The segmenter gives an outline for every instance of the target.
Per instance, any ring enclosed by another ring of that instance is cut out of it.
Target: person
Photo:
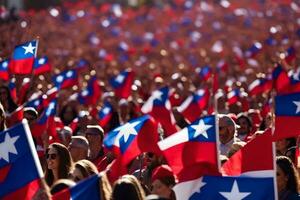
[[[53,196],[56,192],[57,193],[67,188],[69,188],[74,186],[77,184],[73,181],[68,179],[61,179],[57,181],[51,186],[50,192]]]
[[[237,125],[241,126],[237,129],[237,135],[236,137],[240,139],[242,141],[247,141],[248,136],[250,136],[252,132],[252,122],[250,118],[246,115],[243,113],[241,113],[237,115]]]
[[[277,179],[277,184],[278,194],[279,200],[300,200],[299,189],[299,176],[297,171],[291,160],[287,157],[285,156],[277,156],[276,158],[277,172],[276,171]]]
[[[46,166],[45,177],[46,182],[50,188],[57,180],[65,178],[66,179],[70,177],[71,171],[73,166],[73,162],[70,153],[67,148],[63,145],[59,143],[52,143],[46,151],[47,167]]]
[[[86,132],[85,130],[85,135],[89,143],[90,151],[89,160],[91,161],[97,166],[100,161],[104,158],[104,154],[102,146],[104,136],[104,132],[101,126],[97,125],[87,125]]]
[[[176,183],[175,177],[171,169],[168,165],[161,165],[154,170],[151,178],[152,182],[152,188],[151,193],[167,199],[175,199],[175,195],[173,190],[172,189],[172,188]]]
[[[72,173],[72,179],[76,182],[77,182],[98,173],[97,167],[94,164],[88,160],[78,160],[74,165],[74,169]]]
[[[125,199],[136,200],[143,200],[145,199],[145,195],[141,185],[135,176],[131,175],[125,175],[121,177],[114,183],[112,191],[111,200],[121,200]]]
[[[2,104],[0,102],[0,130],[1,132],[5,130],[6,128],[6,115]]]
[[[57,130],[58,136],[60,143],[61,143],[66,146],[68,146],[70,144],[72,135],[72,130],[69,126],[65,126],[59,130]]]
[[[288,156],[293,162],[295,159],[295,149],[290,151],[289,151],[288,155],[287,153],[290,148],[296,146],[296,138],[285,138],[283,139],[277,140],[275,144],[276,150],[276,155],[279,156]]]
[[[220,114],[219,117],[219,129],[220,147],[220,151],[222,155],[227,155],[233,143],[240,140],[235,138],[236,130],[237,125],[235,123],[232,118],[227,115],[224,115]]]
[[[89,143],[87,139],[85,137],[81,136],[72,136],[71,138],[71,142],[69,143],[68,148],[71,154],[72,158],[74,162],[77,162],[78,160],[87,159],[89,151]]]
[[[65,104],[62,108],[60,113],[59,116],[64,125],[68,126],[73,120],[74,119],[76,118],[78,114],[76,109],[75,107],[68,104]]]
[[[35,108],[31,107],[25,107],[23,111],[24,113],[24,118],[27,119],[30,126],[35,123],[38,117],[38,113]]]
[[[4,85],[0,86],[0,101],[3,107],[5,112],[7,113],[11,113],[16,110],[18,106],[17,105],[14,101],[12,97],[8,86]]]

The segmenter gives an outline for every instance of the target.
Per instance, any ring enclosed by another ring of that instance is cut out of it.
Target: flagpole
[[[214,82],[215,78],[215,74],[213,74],[213,88],[212,88],[214,109],[215,119],[216,135],[216,140],[217,146],[216,144],[217,152],[217,160],[218,170],[220,173],[221,165],[220,156],[220,152],[219,147],[220,149],[219,131],[219,127],[218,112],[218,100],[215,94],[215,89],[214,91],[215,84],[215,80]]]

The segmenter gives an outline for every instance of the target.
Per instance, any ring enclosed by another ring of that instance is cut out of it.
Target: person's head
[[[73,172],[72,173],[72,177],[75,182],[81,181],[82,180],[95,174],[98,174],[98,172],[97,168],[91,161],[87,160],[80,160],[75,163]]]
[[[74,181],[67,179],[61,179],[57,181],[51,186],[50,192],[53,196],[56,192],[57,193],[67,188],[69,188],[73,186],[75,186],[76,183]]]
[[[288,190],[294,193],[298,193],[299,191],[299,176],[297,172],[295,167],[292,162],[288,157],[284,156],[279,156],[276,158],[277,170],[276,174],[277,176],[277,184],[278,192],[280,192],[284,190]]]
[[[238,135],[246,135],[250,133],[252,129],[252,123],[250,118],[246,115],[242,113],[237,116],[237,124],[240,126],[237,131]]]
[[[60,118],[64,124],[64,125],[68,125],[72,122],[74,118],[76,118],[78,113],[77,112],[76,108],[75,107],[68,104],[67,104],[65,105],[64,105],[61,111],[59,117],[60,115]]]
[[[153,171],[151,179],[152,183],[152,191],[151,189],[152,194],[156,194],[160,196],[160,197],[169,198],[171,197],[172,193],[173,193],[172,188],[176,183],[175,178],[171,169],[168,165],[162,165],[158,167]]]
[[[14,111],[17,107],[17,106],[12,97],[8,86],[4,85],[0,86],[0,101],[2,104],[5,111],[10,113]]]
[[[65,145],[66,146],[68,146],[71,141],[71,139],[73,132],[71,128],[67,126],[64,126],[62,129],[58,130],[58,135],[61,143]]]
[[[225,144],[232,140],[236,131],[236,125],[232,118],[227,115],[219,115],[219,134],[220,142],[223,144]]]
[[[35,108],[31,107],[25,107],[24,110],[24,118],[27,119],[29,124],[33,124],[37,119],[38,117],[38,113]]]
[[[87,159],[89,151],[89,143],[87,139],[85,137],[81,136],[72,136],[71,138],[71,142],[69,143],[68,148],[71,154],[72,158],[74,162],[79,161],[77,160]]]
[[[277,155],[285,155],[286,151],[291,147],[296,145],[296,139],[294,138],[283,138],[285,139],[277,140],[276,143],[276,149]]]
[[[69,178],[68,177],[72,168],[72,163],[73,165],[72,159],[70,153],[67,148],[63,145],[59,143],[52,143],[49,147],[46,152],[47,165],[46,169],[45,178],[48,185],[50,186],[52,185],[55,178],[55,174],[57,174],[57,179],[65,178]]]
[[[145,199],[145,195],[141,185],[135,176],[131,175],[124,175],[115,182],[113,187],[111,199],[114,200],[121,200],[125,199],[136,200],[141,200]]]
[[[0,131],[4,131],[6,128],[6,117],[4,109],[1,103],[0,104]]]
[[[96,125],[87,125],[86,132],[85,130],[85,135],[89,143],[90,149],[90,159],[92,160],[96,159],[99,154],[102,150],[102,144],[104,136],[104,130],[100,127],[102,126]]]

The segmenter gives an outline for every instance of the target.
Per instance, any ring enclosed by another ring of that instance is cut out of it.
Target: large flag
[[[209,90],[207,89],[200,89],[190,96],[177,108],[180,113],[188,120],[191,122],[193,122],[201,116],[202,112],[206,107],[208,105],[209,99]]]
[[[272,136],[271,129],[267,129],[262,135],[259,135],[249,142],[242,148],[229,158],[229,160],[222,165],[221,170],[224,175],[235,176],[244,175],[260,177],[262,176],[266,177],[270,177],[274,175],[274,165],[273,160],[274,160],[272,140]]]
[[[35,59],[33,68],[34,70],[34,75],[39,75],[44,73],[51,72],[51,65],[49,63],[48,58],[47,56],[43,56],[43,57]]]
[[[275,128],[274,137],[275,139],[279,139],[299,136],[300,134],[299,122],[300,118],[300,93],[291,93],[293,94],[280,95],[276,96],[275,99]]]
[[[116,96],[120,98],[124,98],[127,99],[131,94],[131,87],[133,83],[134,78],[134,74],[133,71],[127,70],[125,70],[121,72],[117,76],[112,78],[110,81],[110,83],[114,89]]]
[[[100,190],[101,186],[100,184],[101,180],[101,179],[100,175],[96,174],[86,179],[81,181],[74,186],[70,188],[68,188],[53,195],[52,199],[55,200],[91,200],[91,199],[95,200],[99,200],[104,199],[100,197],[103,195]]]
[[[202,199],[205,200],[209,199],[218,200],[225,200],[223,199],[232,200],[272,200],[276,199],[274,191],[274,182],[272,177],[259,178],[249,177],[233,177],[211,176],[205,176],[194,180],[178,184],[173,188],[175,192],[177,199],[198,200]]]
[[[33,40],[20,45],[16,46],[13,53],[12,58],[9,65],[9,71],[14,74],[31,74],[32,72],[34,61],[35,58],[37,53],[37,48],[38,42],[37,40]]]
[[[9,59],[7,59],[0,62],[0,79],[5,80],[3,81],[8,81],[9,79],[8,67],[9,65]]]
[[[179,181],[185,181],[197,178],[204,174],[213,175],[218,174],[218,167],[217,138],[217,134],[215,120],[215,116],[207,116],[199,119],[189,126],[174,134],[159,142],[158,144],[173,171],[177,176]]]
[[[157,121],[161,124],[167,136],[177,132],[177,129],[176,129],[174,116],[171,110],[171,105],[169,99],[169,88],[167,87],[163,87],[163,88],[153,91],[151,95],[147,101],[144,104],[141,109],[142,112],[146,114],[148,113]]]
[[[78,84],[78,74],[76,70],[66,70],[57,75],[52,78],[53,81],[55,86],[56,87],[60,89],[64,89],[70,87],[71,87]]]
[[[0,133],[0,199],[32,199],[32,198],[38,190],[40,186],[40,180],[43,176],[43,174],[34,145],[34,143],[26,120],[21,123],[9,129]]]

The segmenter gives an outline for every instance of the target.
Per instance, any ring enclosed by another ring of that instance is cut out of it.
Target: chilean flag
[[[260,52],[262,48],[262,44],[258,42],[256,42],[245,52],[245,56],[249,58],[250,57],[254,57]]]
[[[42,110],[43,108],[43,99],[41,94],[35,93],[37,94],[33,94],[25,104],[24,107],[31,107],[35,108],[38,112]]]
[[[9,129],[0,133],[0,145],[1,149],[0,154],[0,199],[31,199],[33,197],[40,187],[40,180],[43,176],[42,169],[37,155],[32,137],[26,119],[23,122]]]
[[[13,74],[31,74],[33,67],[34,61],[37,53],[37,49],[38,41],[36,40],[32,40],[34,41],[27,42],[23,44],[16,46],[13,53],[11,61],[9,65],[9,71]]]
[[[106,101],[101,109],[99,110],[98,115],[99,120],[99,124],[101,127],[105,127],[110,121],[113,113],[113,108],[111,104],[107,101]]]
[[[16,86],[16,82],[15,84],[16,79],[15,78],[11,78],[9,84],[8,85],[12,99],[15,101],[17,100],[17,95]]]
[[[59,89],[64,89],[70,87],[71,87],[78,84],[78,75],[76,70],[66,70],[57,75],[52,78],[53,81],[55,86]]]
[[[0,62],[0,78],[5,81],[8,81],[9,79],[8,67],[9,65],[9,59],[7,59]]]
[[[133,71],[129,70],[125,70],[123,71],[115,77],[110,80],[110,83],[111,85],[114,89],[116,96],[120,98],[124,98],[127,99],[131,94],[131,87],[133,83],[134,78],[134,74]]]
[[[8,127],[10,127],[16,124],[21,122],[23,120],[23,116],[24,106],[22,105],[20,106],[15,110],[11,113],[7,114],[6,119],[6,123]]]
[[[165,133],[167,136],[177,132],[177,130],[175,124],[175,120],[173,114],[171,110],[171,105],[169,99],[169,89],[170,88],[166,87],[161,88],[161,89],[153,91],[151,96],[149,98],[144,104],[141,109],[141,111],[145,114],[149,113],[150,115],[154,117],[154,119],[161,123],[163,129],[164,129]]]
[[[296,51],[294,47],[292,46],[288,48],[286,52],[286,54],[285,61],[290,64],[296,57]]]
[[[96,76],[92,76],[88,83],[87,87],[80,92],[78,96],[78,99],[81,104],[90,105],[96,105],[101,95],[101,89],[97,79]]]
[[[89,65],[90,65],[88,61],[84,59],[80,59],[76,64],[76,67],[74,68],[75,70],[80,71],[89,67]]]
[[[101,200],[103,195],[100,190],[101,186],[100,182],[104,175],[103,174],[101,178],[100,175],[97,174],[90,177],[79,182],[74,186],[70,188],[65,189],[53,195],[52,198],[54,200],[69,200],[67,199],[74,200],[92,200],[90,199],[97,200]]]
[[[240,91],[237,87],[236,89],[234,89],[229,92],[228,91],[227,98],[228,105],[230,105],[234,104],[238,102],[240,98]]]
[[[299,122],[300,118],[300,93],[291,93],[293,94],[280,95],[276,96],[275,99],[275,127],[274,138],[278,140],[279,139],[299,136],[300,134]]]
[[[206,81],[210,78],[212,74],[212,70],[210,66],[204,66],[200,68],[195,69],[197,70],[196,71],[199,75],[201,79],[202,80]]]
[[[35,59],[33,69],[34,69],[33,73],[35,74],[33,75],[39,75],[44,73],[51,72],[51,65],[49,64],[48,57],[46,56],[43,57]]]
[[[168,163],[174,172],[177,176],[180,182],[194,179],[199,177],[204,174],[211,175],[218,175],[218,167],[217,136],[216,124],[215,116],[211,115],[199,119],[189,126],[174,134],[159,142],[158,143],[159,147],[163,153]]]
[[[250,141],[242,148],[229,158],[229,160],[223,164],[221,170],[223,175],[236,176],[243,175],[247,176],[266,177],[270,177],[275,174],[274,169],[274,158],[273,151],[272,136],[271,129],[267,129],[262,135],[257,135],[254,139]]]
[[[192,95],[187,98],[177,109],[185,118],[191,122],[193,122],[201,116],[202,112],[206,107],[208,105],[209,99],[209,90],[207,89],[200,89],[197,91]]]
[[[286,71],[282,66],[278,64],[274,69],[272,73],[273,85],[278,94],[284,94],[289,93],[288,89],[290,85],[290,79],[287,72]]]
[[[211,176],[204,176],[197,179],[175,185],[172,189],[175,191],[176,199],[197,200],[201,199],[218,200],[222,200],[226,199],[231,200],[240,200],[244,199],[251,200],[276,200],[274,185],[274,181],[272,177],[257,178],[255,177],[233,177]]]
[[[248,88],[248,90],[250,95],[253,96],[263,93],[267,93],[271,91],[272,87],[272,80],[264,79],[257,79],[251,83]]]

